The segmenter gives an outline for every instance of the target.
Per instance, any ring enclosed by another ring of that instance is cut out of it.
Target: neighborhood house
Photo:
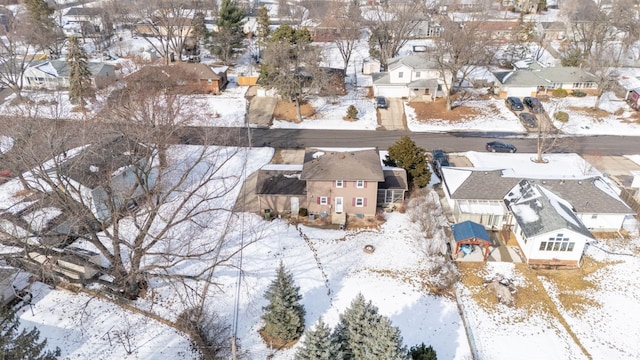
[[[377,208],[391,206],[402,202],[408,189],[406,173],[404,169],[382,166],[379,153],[376,149],[335,150],[331,149],[306,149],[303,165],[268,165],[259,170],[257,188],[261,211],[273,214],[289,214],[296,215],[301,208],[307,209],[310,217],[328,218],[332,224],[345,224],[348,216],[362,218],[375,216]]]
[[[24,81],[24,87],[30,89],[41,89],[54,90],[62,88],[69,88],[70,69],[66,61],[62,60],[52,60],[48,61],[42,60],[34,60],[29,67],[25,69],[23,77]],[[88,62],[87,66],[90,72],[92,85],[97,88],[102,88],[116,81],[115,66],[106,63],[98,62]]]
[[[446,78],[442,77],[436,63],[429,60],[425,57],[417,55],[410,55],[408,56],[400,57],[389,60],[386,72],[372,73],[374,95],[379,96],[401,98],[407,98],[411,101],[431,101],[444,95],[444,83],[451,84],[452,80],[451,74],[447,74]]]

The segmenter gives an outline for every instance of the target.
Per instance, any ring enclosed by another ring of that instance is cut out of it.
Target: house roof
[[[382,182],[384,179],[381,162],[377,150],[371,149],[351,151],[308,149],[305,152],[303,168],[300,179],[305,180],[317,180],[321,181],[342,180],[353,181],[360,180]]]
[[[393,58],[389,60],[388,65],[388,70],[393,70],[401,66],[406,66],[411,68],[415,70],[420,70],[437,69],[437,64],[431,60],[419,55],[408,55],[406,56]]]
[[[407,84],[406,86],[410,88],[416,88],[430,89],[438,87],[438,83],[437,79],[420,79]]]
[[[506,72],[499,72],[493,73],[501,84],[513,86],[549,86],[555,83],[590,82],[594,82],[596,80],[593,75],[578,67],[549,67],[541,66],[536,63],[532,63],[528,69],[517,70]]]
[[[522,180],[505,196],[504,201],[510,209],[519,225],[526,237],[531,237],[559,230],[568,229],[588,237],[592,238],[593,236],[577,216],[570,203],[553,192],[540,185],[532,183],[527,180]]]
[[[114,173],[142,159],[146,156],[146,148],[130,139],[121,136],[102,141],[104,142],[94,144],[82,150],[80,154],[63,163],[61,170],[62,174],[74,180],[80,184],[91,189],[94,189],[110,180]]]
[[[300,174],[302,170],[302,166],[299,166],[297,170],[259,170],[256,185],[256,193],[259,195],[306,195],[306,182],[300,179]]]
[[[100,14],[103,10],[103,9],[95,7],[72,7],[66,12],[65,16],[95,16],[100,15]]]
[[[172,65],[146,66],[142,68],[128,77],[128,80],[138,81],[142,79],[145,81],[152,79],[162,82],[162,79],[174,82],[189,80],[220,80],[223,78],[209,66],[201,63],[177,63]],[[215,68],[222,72],[228,70],[225,68]]]
[[[452,225],[452,229],[454,240],[457,242],[468,241],[472,239],[479,241],[483,241],[491,244],[490,238],[484,226],[468,220],[463,222]]]
[[[208,79],[216,80],[220,80],[222,77],[209,66],[205,64],[199,63],[178,63],[173,65],[178,69],[181,69],[190,74],[196,77],[200,80],[210,80]],[[218,67],[219,72],[224,72],[228,68],[224,67]]]
[[[53,77],[61,77],[65,78],[70,76],[70,69],[67,62],[64,60],[51,60],[49,61],[35,61],[32,66],[33,67]],[[101,72],[103,68],[108,68],[114,72],[115,68],[113,65],[105,63],[99,62],[87,62],[87,66],[92,76],[95,76]]]
[[[408,184],[406,172],[403,168],[388,167],[383,167],[384,182],[379,184],[378,189],[395,189],[408,190]]]
[[[544,186],[568,201],[575,208],[578,213],[622,214],[632,214],[633,212],[625,202],[619,197],[617,193],[602,177],[594,176],[581,179],[536,179],[526,178],[530,183]],[[517,184],[526,177],[520,176],[511,176],[509,169],[497,169],[487,170],[467,168],[444,167],[442,171],[445,184],[451,198],[458,200],[501,200]]]

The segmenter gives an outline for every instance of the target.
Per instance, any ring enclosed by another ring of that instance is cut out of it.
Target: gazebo
[[[487,232],[483,225],[468,220],[454,225],[452,227],[453,236],[456,244],[455,254],[456,258],[461,246],[465,244],[484,246],[484,251],[483,260],[486,261],[489,253],[489,246],[491,245],[491,241]]]

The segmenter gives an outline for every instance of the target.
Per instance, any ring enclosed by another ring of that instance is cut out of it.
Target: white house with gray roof
[[[595,240],[589,230],[578,217],[572,204],[562,198],[542,184],[526,180],[522,180],[516,184],[503,199],[513,216],[514,222],[512,229],[525,262],[532,266],[552,266],[579,267],[587,242]]]
[[[529,64],[524,62],[521,67],[516,66],[516,70],[508,71],[493,72],[497,80],[494,84],[494,93],[498,95],[502,98],[513,96],[514,97],[537,96],[538,93],[547,93],[559,88],[569,91],[577,90],[589,93],[597,90],[596,77],[579,67],[546,67],[536,62]]]
[[[23,77],[23,83],[25,88],[30,89],[43,89],[54,90],[69,87],[70,68],[65,60],[52,60],[48,61],[34,61],[25,71]],[[87,65],[91,75],[92,85],[98,88],[104,87],[116,80],[115,66],[106,63],[98,62],[88,62]]]
[[[504,202],[504,197],[519,183],[524,180],[534,185],[542,186],[566,200],[572,207],[577,216],[587,229],[601,231],[616,231],[620,230],[627,216],[634,214],[633,210],[618,197],[618,192],[602,176],[593,176],[558,178],[549,173],[547,180],[543,177],[533,178],[517,174],[511,169],[491,169],[444,167],[442,171],[442,178],[445,197],[452,211],[456,222],[470,220],[484,225],[495,230],[514,224],[513,215]]]
[[[390,59],[387,66],[387,72],[372,73],[374,95],[395,98],[405,98],[416,101],[431,101],[436,98],[444,95],[444,88],[445,81],[450,85],[452,81],[452,74],[447,74],[446,78],[442,77],[435,62],[428,60],[425,56],[413,55],[406,56]]]

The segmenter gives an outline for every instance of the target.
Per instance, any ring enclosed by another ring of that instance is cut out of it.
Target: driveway
[[[274,97],[256,96],[251,99],[249,108],[247,116],[248,116],[248,124],[260,127],[268,127],[272,125],[273,115],[277,102],[277,99]]]
[[[404,107],[402,99],[396,98],[389,98],[389,107],[386,109],[378,109],[378,122],[383,130],[407,130],[406,120],[404,112]]]

